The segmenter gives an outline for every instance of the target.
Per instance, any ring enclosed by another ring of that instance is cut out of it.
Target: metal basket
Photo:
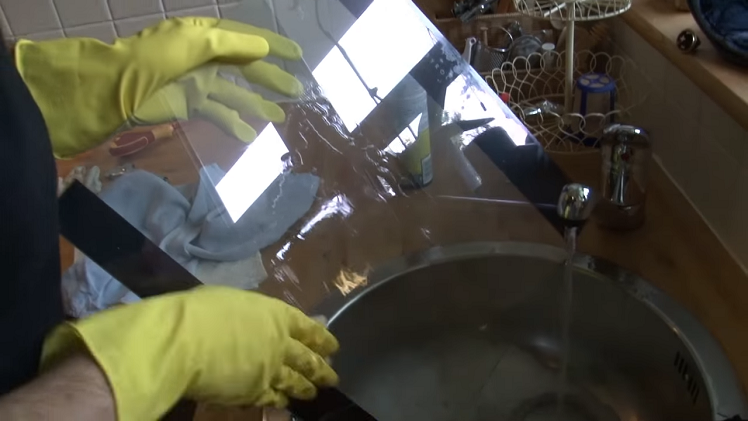
[[[609,18],[620,14],[631,8],[632,0],[579,0],[575,1],[561,0],[514,0],[514,4],[517,11],[521,14],[537,18],[564,21],[588,21]]]
[[[510,97],[509,106],[548,151],[563,153],[572,153],[595,152],[596,141],[592,143],[579,141],[595,136],[588,128],[600,126],[600,122],[609,121],[624,122],[630,120],[632,111],[646,101],[646,79],[633,61],[622,55],[612,55],[605,52],[593,52],[584,50],[575,53],[574,78],[593,71],[607,74],[616,80],[616,108],[605,114],[595,113],[584,115],[576,113],[551,114],[532,118],[528,118],[523,111],[546,99],[560,104],[564,102],[565,76],[564,55],[557,52],[543,55],[536,53],[527,57],[520,57],[495,69],[485,80],[500,93],[508,93]]]

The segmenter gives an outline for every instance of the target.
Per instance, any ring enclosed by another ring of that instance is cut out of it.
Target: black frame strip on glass
[[[199,280],[135,228],[96,195],[76,180],[60,197],[58,201],[61,234],[108,273],[141,298],[190,289],[203,284]]]

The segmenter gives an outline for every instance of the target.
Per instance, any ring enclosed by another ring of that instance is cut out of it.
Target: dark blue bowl
[[[748,66],[748,0],[688,0],[691,11],[697,23],[709,40],[713,43],[720,54],[727,60],[742,66]]]

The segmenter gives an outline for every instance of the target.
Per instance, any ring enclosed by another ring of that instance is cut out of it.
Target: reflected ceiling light
[[[284,164],[281,157],[289,151],[273,125],[269,123],[253,142],[247,146],[242,155],[216,186],[216,190],[232,220],[236,222],[257,199],[273,182],[284,170]]]
[[[353,131],[364,118],[376,107],[377,103],[361,80],[372,90],[376,89],[376,96],[383,99],[399,82],[430,50],[436,43],[409,1],[375,0],[341,38],[337,45],[344,49],[350,64],[336,45],[313,71],[313,75],[327,97],[343,121],[348,131]]]
[[[506,117],[503,121],[498,124],[502,127],[515,145],[520,146],[527,144],[527,140],[528,134],[527,129],[515,119],[510,117]]]
[[[327,201],[316,215],[303,226],[299,234],[299,238],[305,235],[312,230],[315,225],[324,220],[334,215],[348,216],[352,213],[353,209],[350,202],[345,195],[340,194]]]
[[[385,151],[393,155],[397,155],[403,152],[408,147],[415,142],[418,131],[418,129],[423,113],[420,113],[385,149]]]
[[[489,91],[485,91],[475,86],[464,74],[457,77],[446,89],[445,110],[448,115],[456,117],[460,120],[475,120],[490,117],[495,119],[488,123],[488,127],[500,127],[504,129],[512,141],[516,146],[525,145],[528,133],[525,127],[517,121],[510,109],[498,96]],[[477,135],[484,132],[486,128],[480,127],[471,135],[464,134],[461,139],[464,145],[469,145]]]

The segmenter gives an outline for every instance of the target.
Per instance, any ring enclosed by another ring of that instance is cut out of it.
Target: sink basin
[[[699,322],[683,308],[643,280],[612,265],[585,255],[576,255],[573,283],[568,378],[563,385],[560,379],[562,270],[566,252],[555,247],[526,243],[476,243],[436,249],[385,264],[372,272],[368,286],[346,297],[324,303],[322,310],[330,319],[330,328],[341,342],[341,350],[333,362],[341,378],[341,389],[380,421],[403,420],[659,420],[721,420],[737,414],[746,415],[746,403],[734,372],[718,344]],[[559,414],[557,390],[565,390]]]

